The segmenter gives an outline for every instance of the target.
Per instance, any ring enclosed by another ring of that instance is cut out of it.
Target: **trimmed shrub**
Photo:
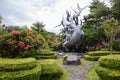
[[[109,51],[109,49],[107,48],[101,48],[100,51]]]
[[[49,51],[51,52],[40,52],[36,54],[43,56],[45,56],[43,55],[50,56],[55,54],[57,53],[53,52]]]
[[[94,56],[84,55],[84,57],[83,55],[84,59],[92,61],[96,61],[101,57],[99,56]]]
[[[57,54],[55,54],[50,56],[42,55],[35,55],[35,58],[38,59],[57,59]]]
[[[6,59],[8,58],[4,59],[0,58],[0,80],[39,80],[39,77],[41,72],[41,68],[40,64],[37,64],[36,60],[34,58],[30,58],[16,59]]]
[[[114,69],[119,69],[120,71],[120,55],[110,55],[102,57],[99,59],[100,66],[109,67],[107,68]]]
[[[11,59],[3,58],[5,59],[1,58],[0,59],[0,71],[7,71],[5,72],[14,71],[25,70],[34,68],[34,66],[35,68],[37,64],[35,59],[34,58],[30,58],[16,59]]]
[[[87,55],[94,56],[100,56],[109,55],[110,53],[110,51],[92,51],[87,53],[89,54]]]
[[[36,66],[35,68],[28,70],[15,71],[11,72],[0,72],[0,80],[39,80],[40,75],[41,71],[41,66],[39,65],[40,66]]]
[[[95,66],[97,67],[95,69],[97,73],[102,80],[120,80],[120,71],[116,69],[115,71],[115,69],[111,69],[99,66]]]
[[[40,80],[60,80],[60,78],[63,74],[63,70],[61,66],[58,64],[56,60],[48,59],[44,60],[38,60],[38,64],[40,64],[42,68],[41,72],[42,71],[40,78]]]
[[[57,54],[56,53],[49,50],[38,50],[36,55],[34,57],[37,59],[57,59]]]
[[[110,51],[90,51],[92,52],[88,52],[87,55],[82,56],[87,60],[93,61],[97,61],[101,56],[105,56],[110,54]]]
[[[120,53],[120,52],[115,51],[111,54],[114,54],[117,55],[115,54],[119,55]]]
[[[119,41],[115,40],[113,43],[113,50],[118,51],[120,51],[120,45]]]
[[[50,50],[42,49],[41,51],[40,49],[40,54],[44,54],[52,52]]]
[[[64,55],[63,58],[63,62],[67,59],[68,55]]]

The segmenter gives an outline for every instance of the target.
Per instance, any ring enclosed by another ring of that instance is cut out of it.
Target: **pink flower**
[[[38,41],[39,39],[38,35],[37,37],[36,35],[35,40]]]
[[[19,41],[18,46],[23,47],[25,46],[24,42],[20,42]]]
[[[34,34],[33,30],[28,30],[27,32],[30,34]]]
[[[33,46],[28,45],[23,49],[27,50],[31,48]]]
[[[10,33],[14,36],[19,36],[20,33],[17,31],[14,30]]]
[[[15,46],[16,49],[18,46]]]
[[[12,42],[17,43],[17,41],[15,40]]]
[[[0,35],[0,39],[1,41],[3,37]]]
[[[26,38],[28,37],[24,37],[24,40],[28,39]]]

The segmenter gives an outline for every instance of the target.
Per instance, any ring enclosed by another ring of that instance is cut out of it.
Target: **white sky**
[[[25,25],[30,26],[37,21],[42,22],[45,24],[46,24],[45,29],[48,31],[58,33],[60,32],[60,28],[62,28],[62,26],[57,28],[54,27],[59,24],[60,24],[61,20],[63,15],[65,15],[65,10],[71,11],[71,7],[76,10],[77,8],[77,4],[78,2],[81,8],[82,6],[82,8],[86,6],[89,6],[91,1],[93,0],[0,0],[0,14],[3,18],[2,24],[10,25],[14,25],[25,26]],[[82,10],[81,16],[86,15],[89,13],[89,9],[87,7],[83,12]],[[101,0],[104,1],[106,0]]]

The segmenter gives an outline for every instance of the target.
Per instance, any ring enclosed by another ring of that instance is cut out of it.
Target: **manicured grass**
[[[86,75],[87,79],[88,80],[101,80],[95,71],[95,66],[91,67],[91,68],[87,73]]]
[[[89,62],[90,62],[90,61],[83,59],[85,58],[80,58],[80,60],[81,64],[79,65],[83,65]]]

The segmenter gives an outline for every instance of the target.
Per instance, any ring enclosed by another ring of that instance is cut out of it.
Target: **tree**
[[[107,16],[109,12],[109,8],[106,6],[104,2],[100,2],[99,0],[93,0],[93,2],[92,2],[90,7],[90,11],[94,16],[97,20],[98,19],[104,16]]]
[[[0,15],[0,26],[1,28],[2,17]]]
[[[41,23],[43,22],[38,22],[37,20],[37,22],[32,24],[31,28],[37,32],[40,33],[44,30],[45,24]]]
[[[86,24],[90,26],[92,29],[96,29],[97,26],[101,25],[101,21],[102,23],[111,12],[109,8],[106,6],[104,2],[100,2],[99,0],[93,0],[93,1],[89,7],[90,9],[90,13],[87,17],[86,15]]]
[[[120,19],[120,0],[110,0],[110,1],[112,5],[112,10],[114,18],[119,19]]]
[[[110,49],[111,55],[113,52],[113,48],[112,50],[113,46],[113,41],[115,40],[115,36],[116,36],[118,31],[120,30],[120,26],[118,26],[118,22],[113,18],[109,19],[111,20],[105,21],[103,22],[101,26],[101,28],[102,26],[107,37],[108,38],[110,39]]]

